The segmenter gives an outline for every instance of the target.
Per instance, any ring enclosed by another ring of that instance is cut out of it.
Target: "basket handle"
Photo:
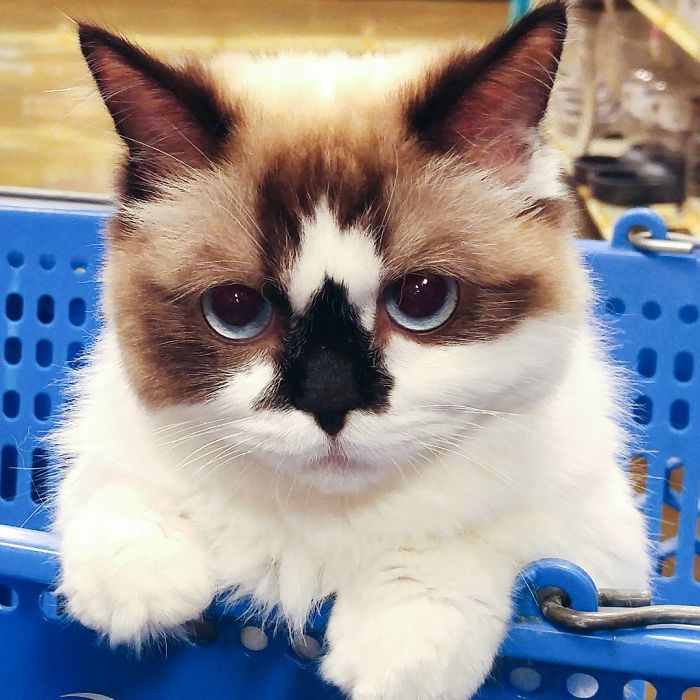
[[[665,222],[660,215],[649,209],[640,207],[631,209],[620,216],[615,224],[611,243],[613,247],[652,253],[690,254],[700,245],[700,241],[692,236],[684,233],[668,232]],[[635,228],[643,230],[631,234]]]

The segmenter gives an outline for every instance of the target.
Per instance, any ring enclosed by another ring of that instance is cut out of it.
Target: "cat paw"
[[[138,647],[145,642],[164,633],[179,633],[184,623],[200,616],[213,597],[215,584],[203,550],[192,535],[185,519],[142,512],[139,518],[100,514],[99,518],[91,517],[89,513],[77,518],[64,530],[61,542],[62,573],[58,593],[65,597],[68,614],[85,625],[107,636],[112,645],[126,643]]]
[[[326,679],[340,688],[353,700],[469,700],[480,686],[493,661],[493,645],[487,642],[480,649],[474,630],[469,631],[467,619],[453,609],[415,600],[411,605],[390,609],[350,613],[346,610],[334,611],[328,629],[329,650],[322,662],[322,673]]]

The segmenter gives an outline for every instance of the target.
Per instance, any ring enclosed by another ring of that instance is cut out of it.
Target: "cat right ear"
[[[122,196],[128,199],[148,199],[156,194],[158,182],[168,177],[206,166],[217,160],[236,123],[234,111],[217,92],[203,69],[195,65],[176,67],[165,64],[126,40],[95,26],[80,24],[79,29],[80,47],[115,126],[128,150]]]
[[[460,52],[429,73],[417,91],[409,97],[405,114],[408,132],[430,150],[445,153],[449,152],[463,155],[476,165],[497,170],[509,181],[516,181],[525,174],[536,143],[536,130],[545,113],[563,46],[567,28],[566,5],[560,0],[538,7],[492,42],[475,52]]]

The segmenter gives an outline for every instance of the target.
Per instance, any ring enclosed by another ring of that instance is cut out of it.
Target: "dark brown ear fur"
[[[406,114],[408,131],[430,149],[445,152],[453,150],[467,154],[478,164],[497,167],[519,163],[527,158],[532,136],[528,132],[538,125],[545,113],[566,34],[567,23],[565,3],[557,1],[537,8],[496,39],[475,53],[458,53],[431,75],[420,91],[409,99]]]
[[[217,93],[200,66],[173,67],[161,62],[126,40],[95,26],[80,24],[79,35],[81,49],[119,134],[129,149],[122,195],[129,199],[146,199],[153,195],[159,180],[187,169],[205,166],[220,154],[224,143],[233,130],[236,122],[233,111]]]

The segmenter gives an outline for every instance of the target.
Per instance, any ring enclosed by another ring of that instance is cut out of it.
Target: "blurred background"
[[[164,57],[190,52],[205,54],[228,50],[296,48],[362,51],[468,39],[478,42],[488,39],[528,9],[528,0],[306,0],[174,2],[122,0],[3,2],[0,11],[0,189],[17,192],[16,187],[110,197],[113,167],[121,151],[108,117],[94,89],[78,50],[73,18],[87,20],[121,32]],[[568,175],[579,196],[588,226],[587,235],[608,237],[617,214],[630,205],[651,204],[663,214],[672,229],[700,234],[700,0],[580,0],[572,2],[575,24],[552,102],[548,126],[550,137],[561,150]]]

